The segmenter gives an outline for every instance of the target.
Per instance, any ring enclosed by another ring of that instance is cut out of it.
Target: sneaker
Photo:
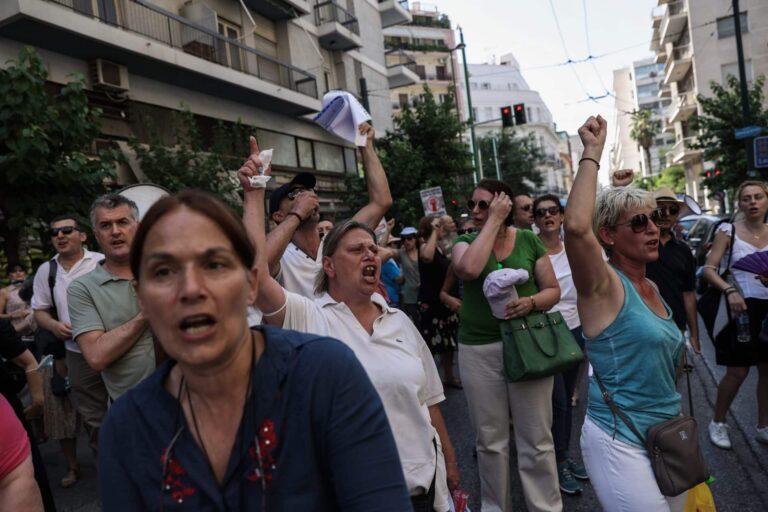
[[[757,429],[756,440],[759,442],[764,444],[768,444],[768,426],[764,427],[759,427],[759,426],[755,428]]]
[[[586,469],[583,464],[578,462],[571,458],[566,458],[565,462],[568,466],[568,468],[573,476],[577,479],[582,480],[588,480],[589,478]]]
[[[569,468],[568,461],[565,461],[557,464],[559,483],[560,491],[569,495],[579,495],[583,490],[574,477]]]
[[[726,423],[715,422],[714,420],[709,423],[709,434],[711,442],[716,446],[723,449],[731,449],[732,445],[730,440],[728,431],[729,427]]]

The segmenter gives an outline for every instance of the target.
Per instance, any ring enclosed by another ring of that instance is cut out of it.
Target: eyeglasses
[[[658,206],[656,210],[661,214],[666,214],[672,216],[677,215],[680,211],[679,205],[675,204],[668,205]]]
[[[486,210],[489,208],[490,204],[488,201],[484,200],[477,201],[477,202],[471,199],[467,201],[467,206],[469,210],[474,210],[475,206],[476,206],[481,210]]]
[[[468,228],[466,229],[461,229],[457,230],[457,234],[460,235],[469,234],[477,232],[477,229],[475,228]]]
[[[634,233],[640,233],[646,231],[649,221],[652,221],[654,224],[658,222],[659,218],[658,210],[654,210],[650,216],[643,214],[639,214],[635,215],[631,218],[629,222],[617,224],[617,226],[630,226]]]
[[[287,193],[286,196],[289,200],[293,201],[297,196],[303,192],[315,192],[314,188],[294,188]]]
[[[62,226],[64,227],[52,228],[49,231],[50,237],[54,238],[58,236],[59,233],[63,233],[65,235],[70,235],[74,230],[81,231],[77,227],[71,226]]]
[[[537,217],[543,217],[548,213],[553,216],[559,213],[560,213],[560,208],[556,206],[551,206],[553,207],[543,208],[538,208],[534,211],[534,215]]]
[[[525,211],[529,211],[534,206],[531,204],[525,204],[525,205],[518,207],[522,210]]]

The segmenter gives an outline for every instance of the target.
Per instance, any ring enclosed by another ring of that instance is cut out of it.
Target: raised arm
[[[290,215],[286,217],[272,230],[266,236],[266,243],[263,247],[267,259],[270,275],[276,275],[280,269],[280,260],[292,238],[296,230],[300,227],[301,223],[309,217],[315,209],[319,208],[319,199],[315,193],[307,191],[299,194],[293,202]],[[244,222],[248,231],[255,229],[255,219],[244,212]],[[262,189],[262,204],[264,194]],[[262,218],[262,231],[264,223]],[[262,216],[264,210],[262,206]]]
[[[268,264],[267,238],[265,232],[265,193],[266,181],[259,187],[253,187],[250,182],[250,177],[258,175],[258,170],[261,166],[258,144],[254,137],[250,137],[250,156],[238,171],[238,177],[244,189],[244,221],[248,232],[251,237],[256,249],[256,266],[258,270],[258,293],[256,305],[264,314],[263,321],[268,324],[282,326],[285,314],[283,307],[287,301],[284,289],[272,276],[269,271]],[[263,172],[268,177],[271,173],[271,166]]]
[[[607,122],[599,116],[589,118],[578,131],[584,147],[575,180],[568,198],[565,219],[565,249],[571,268],[580,270],[572,274],[579,298],[587,300],[594,296],[604,294],[611,284],[611,272],[603,259],[601,247],[593,231],[593,223],[597,190],[598,164],[604,147],[607,131]]]
[[[511,198],[503,192],[495,194],[490,204],[488,218],[477,237],[470,245],[464,242],[457,243],[452,250],[452,258],[454,265],[454,271],[459,278],[469,280],[477,278],[481,273],[487,262],[494,245],[497,236],[512,208]]]
[[[437,249],[439,234],[439,219],[436,218],[432,220],[431,232],[420,248],[419,255],[420,260],[425,263],[430,263],[433,261],[435,252]]]
[[[361,134],[367,134],[366,146],[361,149],[362,158],[366,176],[369,203],[358,211],[354,216],[354,220],[367,224],[371,229],[375,229],[382,218],[392,205],[392,198],[387,178],[383,167],[374,148],[373,143],[375,132],[372,126],[367,123],[363,123],[358,127]]]

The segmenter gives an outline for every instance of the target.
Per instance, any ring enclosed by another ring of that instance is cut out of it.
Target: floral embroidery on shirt
[[[164,488],[166,492],[170,492],[173,500],[179,503],[183,503],[184,497],[192,495],[196,492],[195,488],[185,484],[182,479],[187,472],[173,456],[169,457],[166,465],[166,458],[165,454],[161,456],[161,464],[167,468],[164,477]]]
[[[253,473],[247,476],[248,480],[255,481],[259,480],[263,471],[264,482],[267,486],[272,480],[272,474],[276,467],[276,462],[272,453],[277,445],[277,436],[275,431],[274,422],[270,419],[265,419],[259,428],[257,433],[258,447],[253,442],[248,450],[248,454],[253,460],[257,461],[257,466]]]

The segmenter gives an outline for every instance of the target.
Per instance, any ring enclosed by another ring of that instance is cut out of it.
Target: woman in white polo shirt
[[[245,214],[246,224],[257,248],[257,262],[265,277],[260,279],[257,306],[264,314],[263,322],[289,329],[332,336],[347,344],[354,352],[380,395],[394,435],[406,481],[415,511],[449,511],[450,489],[458,487],[459,474],[455,456],[438,404],[444,400],[443,388],[429,349],[418,331],[403,312],[389,307],[383,297],[376,293],[381,267],[375,233],[365,224],[350,220],[337,224],[324,238],[322,258],[323,268],[315,283],[316,298],[311,299],[286,291],[266,271],[264,217],[264,188],[251,188],[247,178],[257,174],[253,161],[249,159],[239,171],[245,190]]]

